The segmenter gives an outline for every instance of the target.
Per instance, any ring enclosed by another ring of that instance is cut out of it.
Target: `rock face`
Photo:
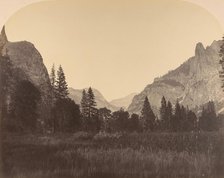
[[[219,52],[221,41],[214,41],[211,46],[209,46],[205,49],[201,43],[198,43],[195,50],[195,56],[190,58],[184,63],[176,69],[159,78],[155,79],[153,83],[148,85],[140,94],[135,96],[132,102],[128,108],[128,111],[138,113],[140,112],[145,96],[148,96],[150,102],[153,107],[159,109],[162,96],[169,100],[174,104],[176,102],[177,98],[181,104],[187,106],[192,109],[198,106],[205,104],[210,100],[212,100],[216,103],[218,112],[222,112],[222,103],[224,98],[224,94],[221,88],[221,80],[219,77],[219,72],[220,68],[219,61]]]
[[[119,109],[119,108],[109,103],[100,92],[96,89],[92,88],[93,92],[95,96],[95,100],[97,104],[97,108],[103,108],[105,107],[111,110],[111,111],[115,111]],[[74,88],[69,88],[69,97],[75,101],[75,103],[80,105],[83,90],[73,89]]]
[[[132,100],[133,99],[136,94],[137,96],[137,93],[133,93],[129,94],[129,95],[122,98],[117,99],[110,101],[110,105],[111,104],[119,108],[122,108],[127,109],[130,104],[131,104]]]
[[[41,94],[41,101],[39,105],[39,109],[40,121],[43,123],[47,118],[48,120],[49,116],[51,108],[51,88],[49,76],[46,68],[43,62],[43,60],[40,54],[36,48],[35,49],[34,45],[29,42],[24,41],[20,42],[8,42],[7,38],[5,34],[4,27],[0,36],[0,43],[1,55],[9,57],[13,65],[13,68],[16,74],[17,80],[27,80],[31,82],[33,84],[40,90]]]

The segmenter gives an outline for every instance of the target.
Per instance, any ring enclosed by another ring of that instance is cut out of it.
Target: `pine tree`
[[[173,110],[172,105],[170,101],[168,101],[167,106],[167,121],[166,125],[168,130],[171,130],[171,124],[173,116]]]
[[[177,131],[180,130],[180,126],[181,114],[181,107],[178,101],[177,100],[175,107],[174,116],[172,120],[172,129],[173,131]]]
[[[146,95],[143,106],[141,113],[142,126],[143,130],[143,131],[147,131],[148,130],[153,131],[155,122],[155,116],[152,110],[147,96]]]
[[[95,97],[95,96],[91,87],[88,89],[88,96],[89,106],[91,107],[95,107],[96,106]]]
[[[56,90],[56,95],[57,99],[63,99],[68,98],[68,94],[69,94],[68,90],[68,86],[66,80],[64,72],[60,64],[58,71],[57,72],[56,88],[55,86]]]
[[[187,111],[185,107],[183,106],[181,106],[181,110],[180,125],[180,130],[182,131],[186,131],[187,129]]]
[[[87,102],[88,100],[88,106],[89,118],[90,118],[96,114],[96,105],[97,105],[95,101],[95,96],[91,87],[88,89]]]
[[[90,87],[87,92],[86,94],[86,91],[83,91],[82,102],[81,100],[81,105],[83,120],[84,128],[88,131],[99,131],[100,127],[100,122],[98,113],[98,109],[96,108],[96,104],[97,105],[95,100],[95,96],[91,87]]]
[[[81,101],[80,105],[81,103],[81,108],[82,116],[85,118],[88,114],[87,113],[88,105],[88,101],[87,94],[85,90],[85,88],[82,93],[82,97]]]
[[[56,80],[55,70],[55,66],[54,63],[51,69],[50,78],[51,85],[53,89],[55,88]]]
[[[167,123],[167,105],[165,97],[163,95],[161,102],[160,114],[161,124],[163,130],[168,127],[166,125]]]

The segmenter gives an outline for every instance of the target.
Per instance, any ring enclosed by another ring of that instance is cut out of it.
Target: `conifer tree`
[[[90,118],[96,114],[96,107],[95,96],[91,87],[88,89],[87,102],[88,100],[88,106],[89,118]]]
[[[167,120],[167,105],[165,97],[163,96],[161,101],[160,116],[161,122],[161,126],[163,130],[166,128]]]
[[[97,105],[95,100],[95,96],[91,87],[90,87],[87,92],[84,89],[83,91],[81,103],[81,107],[83,119],[84,128],[88,131],[98,131],[100,128],[100,123],[98,115],[98,109],[96,107]]]
[[[173,131],[176,131],[180,130],[180,126],[181,114],[181,107],[178,101],[177,100],[175,107],[174,116],[172,120],[172,127]]]
[[[168,101],[167,106],[167,120],[166,127],[167,125],[167,130],[171,130],[171,124],[173,116],[173,110],[172,105],[170,101]]]
[[[143,106],[141,113],[141,116],[143,131],[147,131],[148,130],[153,131],[155,122],[155,116],[151,108],[151,106],[149,102],[148,98],[146,95]]]
[[[51,99],[52,103],[52,105],[53,107],[56,101],[56,90],[57,92],[56,87],[56,77],[55,70],[55,66],[53,63],[51,70],[50,76],[51,90],[51,95],[52,99],[51,97],[52,101]]]
[[[61,65],[60,65],[58,70],[57,73],[56,88],[55,86],[56,90],[56,95],[57,99],[63,99],[68,98],[68,94],[69,94],[68,90],[68,86],[66,80],[64,72]]]
[[[96,106],[95,97],[95,96],[91,87],[88,89],[88,98],[89,106],[91,107],[95,107]]]
[[[82,116],[85,117],[87,116],[88,102],[87,94],[85,90],[85,88],[82,93],[81,106],[81,108]]]
[[[50,80],[52,88],[55,88],[56,80],[55,67],[54,63],[51,69],[50,78]]]
[[[180,119],[180,126],[179,126],[181,131],[186,131],[187,129],[187,121],[188,123],[187,118],[187,111],[185,107],[183,106],[181,106],[181,115],[179,121]]]

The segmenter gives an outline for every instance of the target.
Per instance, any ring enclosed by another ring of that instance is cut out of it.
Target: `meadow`
[[[40,135],[24,135],[6,134],[4,138],[4,143],[3,148],[4,154],[4,173],[6,178],[138,178],[223,178],[224,156],[224,136],[223,132],[180,133],[118,133],[110,134],[104,133],[94,134],[82,132],[78,132],[74,134]]]

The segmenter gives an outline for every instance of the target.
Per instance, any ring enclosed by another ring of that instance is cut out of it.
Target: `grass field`
[[[16,135],[8,134],[4,139],[4,169],[6,178],[85,178],[214,178],[223,178],[224,158],[224,144],[223,139],[224,134],[220,132],[212,133],[184,133],[180,134],[170,133],[151,133],[139,134],[135,133],[129,134],[107,134],[103,133],[96,135],[81,132],[74,134],[63,134],[43,136],[44,135]]]

